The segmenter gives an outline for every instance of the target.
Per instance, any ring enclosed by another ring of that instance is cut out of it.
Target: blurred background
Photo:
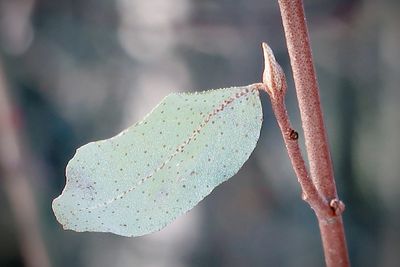
[[[111,137],[142,118],[168,93],[176,91],[183,92],[250,84],[261,80],[263,61],[260,45],[262,41],[268,42],[287,75],[289,87],[287,102],[291,118],[296,129],[301,129],[291,73],[277,1],[245,0],[230,1],[224,0],[113,0],[0,0],[0,267],[94,266],[99,267],[116,266],[158,267],[323,266],[323,258],[318,227],[313,212],[300,198],[300,189],[291,167],[267,96],[263,93],[264,124],[257,148],[239,173],[219,187],[193,210],[160,232],[140,238],[125,238],[110,234],[78,233],[62,230],[51,210],[51,200],[60,194],[65,182],[64,169],[76,148],[88,142]],[[400,193],[400,144],[398,136],[400,128],[399,86],[400,82],[400,2],[387,0],[306,0],[305,4],[326,123],[331,147],[339,193],[346,205],[344,217],[352,266],[399,266],[400,258]]]

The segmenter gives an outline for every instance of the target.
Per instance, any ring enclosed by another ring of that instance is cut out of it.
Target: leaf
[[[67,166],[66,170],[67,182],[62,194],[53,201],[53,210],[59,222],[67,229],[78,231],[87,231],[110,232],[125,236],[138,236],[160,230],[180,215],[191,209],[217,186],[234,175],[249,157],[254,148],[259,137],[262,120],[262,112],[258,89],[252,86],[247,86],[207,91],[203,93],[185,94],[170,94],[142,121],[109,139],[90,143],[79,148]]]

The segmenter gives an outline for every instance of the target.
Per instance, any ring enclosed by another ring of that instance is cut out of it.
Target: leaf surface
[[[62,194],[53,201],[53,210],[59,222],[67,229],[82,231],[110,232],[125,236],[139,236],[160,230],[180,215],[191,209],[217,186],[234,175],[249,157],[255,146],[259,137],[262,120],[262,111],[258,91],[250,86],[214,90],[191,94],[170,94],[149,114],[140,122],[109,139],[90,143],[79,148],[68,164],[66,170],[67,182]]]

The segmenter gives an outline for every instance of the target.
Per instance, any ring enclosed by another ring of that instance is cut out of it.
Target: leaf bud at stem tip
[[[282,69],[276,60],[273,53],[271,48],[269,47],[267,43],[263,42],[262,45],[264,56],[265,65],[263,75],[263,82],[266,86],[266,90],[269,95],[273,98],[277,96],[283,96],[286,92],[286,82],[284,73]]]

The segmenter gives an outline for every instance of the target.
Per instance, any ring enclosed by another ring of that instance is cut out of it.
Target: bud
[[[269,95],[274,98],[278,95],[283,96],[286,92],[286,85],[285,76],[283,71],[281,67],[277,62],[271,49],[266,43],[262,43],[263,52],[264,54],[265,66],[263,74],[263,83],[267,86],[266,90]]]

